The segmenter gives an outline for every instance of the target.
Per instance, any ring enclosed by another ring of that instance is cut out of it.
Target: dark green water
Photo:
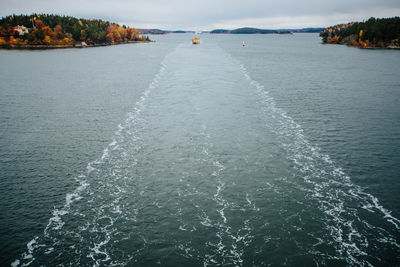
[[[322,45],[315,33],[290,36],[266,35],[201,35],[201,45],[193,46],[190,42],[192,35],[155,36],[157,43],[94,48],[45,51],[0,51],[0,185],[0,265],[67,266],[310,266],[327,265],[392,266],[400,264],[400,183],[399,179],[400,167],[400,52],[385,50],[362,50],[342,46]]]

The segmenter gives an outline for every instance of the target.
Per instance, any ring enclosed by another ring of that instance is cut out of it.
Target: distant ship
[[[196,37],[192,39],[192,44],[200,44],[200,38]]]

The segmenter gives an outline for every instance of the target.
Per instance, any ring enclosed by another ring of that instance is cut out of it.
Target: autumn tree
[[[55,37],[60,40],[64,38],[64,35],[63,30],[61,25],[56,25],[56,27],[54,29]]]
[[[4,37],[0,37],[0,46],[4,46],[7,45],[7,42]]]
[[[123,27],[117,26],[117,29],[121,39],[121,41],[126,41],[126,29]]]
[[[36,19],[35,22],[35,27],[39,29],[41,29],[45,26],[43,22],[41,21],[43,20]]]
[[[350,44],[350,45],[362,47],[383,47],[396,44],[398,39],[400,41],[400,17],[377,19],[373,17],[364,22],[354,22],[345,24],[341,24],[329,27],[321,31],[320,35],[325,43],[334,42]]]
[[[128,40],[132,41],[135,40],[136,40],[136,39],[139,34],[139,33],[136,29],[130,28],[128,28],[127,31],[127,36]]]
[[[32,38],[33,36],[31,43],[36,45],[41,44],[42,44],[43,39],[44,41],[45,36],[42,30],[41,29],[37,29],[32,32]]]
[[[82,41],[85,41],[87,37],[86,31],[85,30],[81,30],[80,33],[80,39],[78,40]]]
[[[122,27],[117,24],[99,20],[78,19],[73,17],[65,16],[60,16],[48,14],[33,14],[28,16],[24,15],[15,15],[4,17],[0,19],[0,36],[4,42],[11,42],[20,44],[41,45],[53,45],[58,44],[69,45],[73,45],[79,42],[84,41],[89,44],[112,43],[119,43],[143,39],[148,40],[145,38],[139,38],[139,33],[136,29],[128,27],[124,25]],[[18,31],[16,31],[12,28],[18,25],[24,25],[30,32],[19,35]]]
[[[42,27],[42,29],[43,33],[51,38],[55,38],[55,34],[53,30],[48,26],[46,26]]]
[[[7,31],[4,27],[0,26],[0,37],[4,37],[9,35],[8,34]]]

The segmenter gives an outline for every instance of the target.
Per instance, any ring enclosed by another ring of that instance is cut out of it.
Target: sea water
[[[192,34],[172,34],[152,37],[157,42],[95,48],[42,51],[0,51],[0,184],[0,264],[7,266],[51,266],[58,265],[81,266],[272,266],[282,265],[297,266],[342,265],[379,266],[397,265],[400,261],[400,181],[400,104],[400,52],[390,50],[363,50],[342,46],[321,44],[317,34],[273,35],[200,35],[201,45],[191,45]]]

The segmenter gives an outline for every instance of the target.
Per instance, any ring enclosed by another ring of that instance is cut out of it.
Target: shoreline
[[[113,43],[108,44],[108,43],[99,44],[83,45],[79,44],[71,45],[17,45],[12,45],[8,44],[0,46],[0,49],[11,50],[44,50],[57,49],[78,48],[87,48],[100,47],[118,45],[126,44],[143,43],[150,43],[155,41],[149,40],[150,41],[144,40],[142,41],[130,41],[118,43]]]
[[[400,50],[400,46],[395,46],[377,47],[369,46],[367,47],[357,46],[345,43],[333,43],[323,42],[320,44],[327,45],[344,45],[350,47],[362,49],[379,50]]]

